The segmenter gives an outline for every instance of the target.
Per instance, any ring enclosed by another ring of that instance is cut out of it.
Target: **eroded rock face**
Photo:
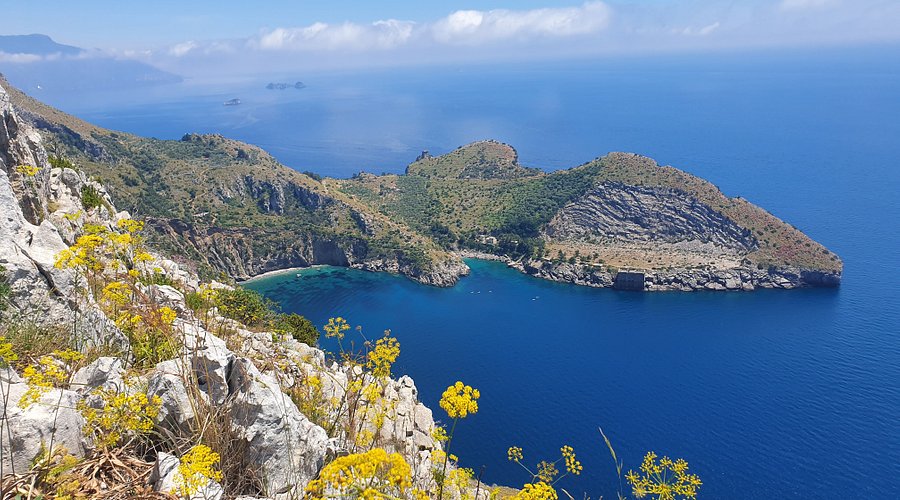
[[[49,448],[51,444],[55,447],[62,446],[71,454],[77,457],[83,457],[86,450],[82,430],[86,422],[75,408],[80,398],[74,391],[55,389],[47,391],[38,401],[23,408],[18,403],[29,387],[24,383],[14,383],[4,389],[8,404],[0,409],[3,413],[2,419],[7,427],[0,438],[3,454],[3,473],[23,473],[30,470],[31,462],[41,451]]]
[[[686,250],[698,245],[711,245],[718,249],[742,255],[752,251],[758,246],[750,231],[739,226],[723,215],[681,191],[655,187],[633,186],[616,183],[602,183],[577,201],[563,207],[546,228],[547,235],[562,239],[575,239],[595,237],[602,241],[633,244],[637,242],[682,244]]]
[[[268,495],[277,497],[282,495],[286,498],[297,485],[304,485],[314,478],[323,465],[329,444],[329,439],[325,430],[309,421],[297,408],[290,398],[282,392],[276,380],[261,373],[248,359],[237,359],[229,379],[229,386],[232,392],[229,415],[233,426],[246,443],[250,461],[259,467]]]

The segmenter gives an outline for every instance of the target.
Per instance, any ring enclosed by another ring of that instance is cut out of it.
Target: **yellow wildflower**
[[[148,397],[146,393],[139,393],[131,395],[107,389],[99,389],[94,392],[99,395],[103,402],[103,408],[99,409],[86,406],[83,402],[79,404],[79,409],[86,421],[85,432],[89,434],[93,434],[99,445],[110,447],[119,443],[126,434],[131,433],[140,435],[148,433],[153,429],[154,419],[158,416],[162,401],[158,396]]]
[[[18,355],[14,352],[12,343],[6,341],[6,337],[0,336],[0,367],[6,368],[12,363],[18,360]]]
[[[540,482],[525,484],[522,490],[511,498],[517,500],[558,500],[558,496],[554,488],[545,482],[539,481]]]
[[[637,498],[642,498],[648,495],[655,495],[655,500],[695,499],[702,483],[697,475],[688,473],[688,463],[681,458],[674,461],[667,457],[663,457],[657,463],[657,454],[651,451],[646,454],[640,468],[642,475],[630,470],[626,475],[626,479],[632,487],[633,493]]]
[[[174,322],[177,317],[177,313],[172,309],[166,306],[162,306],[159,310],[160,319],[162,323],[166,325],[170,325]]]
[[[127,233],[134,233],[142,231],[144,226],[144,222],[125,218],[127,219],[122,219],[117,222],[117,227]]]
[[[343,339],[345,331],[350,329],[350,327],[346,320],[341,317],[330,318],[328,322],[324,327],[326,333],[326,337],[334,337],[338,339]]]
[[[445,428],[441,426],[436,426],[431,433],[433,439],[439,442],[444,442],[448,440],[448,436]]]
[[[84,356],[76,351],[56,351],[51,355],[40,356],[38,363],[27,366],[23,372],[23,376],[29,386],[18,402],[19,407],[26,408],[39,401],[44,394],[53,388],[62,387],[68,382],[70,372],[75,368],[70,366]]]
[[[376,448],[367,452],[349,455],[337,458],[322,469],[318,479],[311,481],[306,488],[307,493],[313,498],[356,497],[366,494],[369,498],[398,497],[405,496],[412,484],[410,466],[399,453],[388,454],[384,449]]]
[[[517,462],[523,459],[522,448],[514,446],[508,449],[508,460]]]
[[[367,353],[367,365],[375,377],[390,377],[392,364],[395,362],[400,353],[400,345],[397,339],[390,336],[389,330],[385,332],[385,336],[377,341],[374,348]]]
[[[478,409],[477,399],[480,399],[480,392],[468,385],[464,385],[461,381],[457,381],[454,385],[448,387],[444,392],[439,403],[451,418],[464,418],[469,414],[473,414],[477,413]]]
[[[583,468],[580,462],[576,459],[575,454],[571,446],[566,445],[561,448],[561,452],[564,459],[567,472],[574,475],[578,475],[582,472]]]
[[[102,292],[102,299],[113,305],[122,306],[127,304],[131,301],[132,295],[131,287],[126,283],[114,281],[105,286]]]
[[[189,498],[206,486],[211,480],[218,481],[222,479],[222,471],[215,469],[220,460],[220,455],[207,446],[201,444],[193,447],[180,459],[178,469],[180,474],[175,480],[180,495],[184,497]]]
[[[40,169],[36,166],[28,165],[23,164],[16,167],[16,171],[21,174],[27,177],[34,177],[38,173]]]

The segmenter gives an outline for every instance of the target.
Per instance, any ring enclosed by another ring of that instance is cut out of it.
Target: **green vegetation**
[[[49,164],[54,168],[64,168],[75,169],[74,163],[63,157],[52,155],[48,157]]]
[[[52,124],[41,131],[58,152],[54,164],[75,161],[88,175],[102,176],[117,207],[154,220],[146,237],[156,248],[193,259],[204,277],[224,273],[238,278],[257,273],[264,262],[280,259],[286,266],[307,264],[314,247],[329,247],[327,263],[344,263],[341,253],[358,262],[396,262],[412,276],[434,268],[435,262],[452,260],[447,251],[466,248],[515,258],[544,258],[562,253],[558,261],[570,261],[579,250],[575,263],[622,265],[652,261],[639,253],[618,263],[602,253],[603,242],[585,238],[564,241],[547,236],[543,231],[564,205],[578,200],[600,183],[610,182],[678,190],[715,210],[750,231],[759,248],[739,257],[743,265],[763,269],[789,266],[830,271],[841,270],[841,260],[803,233],[743,199],[727,197],[712,184],[671,167],[661,167],[647,157],[616,152],[572,169],[550,173],[519,165],[515,149],[494,141],[477,142],[438,157],[425,155],[410,165],[405,175],[360,174],[346,180],[324,178],[287,169],[261,149],[216,135],[187,134],[179,142],[148,139],[98,128],[10,90],[13,103]],[[96,198],[85,204],[95,206]]]
[[[262,327],[266,325],[272,320],[274,303],[264,298],[259,293],[252,290],[237,287],[231,290],[219,290],[216,294],[215,303],[220,313],[226,317],[240,322],[251,327]]]
[[[81,193],[81,198],[82,204],[85,209],[89,209],[98,208],[103,205],[103,200],[98,191],[94,186],[85,184],[87,185],[82,186]]]
[[[295,313],[289,314],[279,314],[273,322],[272,327],[276,333],[283,335],[288,335],[298,341],[311,346],[317,346],[320,333],[313,323],[306,318]]]

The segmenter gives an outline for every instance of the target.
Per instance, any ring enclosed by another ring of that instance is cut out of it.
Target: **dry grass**
[[[154,465],[135,456],[133,450],[128,448],[119,448],[112,450],[98,450],[88,457],[66,468],[64,475],[59,475],[61,457],[57,456],[47,464],[37,466],[27,473],[5,476],[0,483],[1,499],[19,499],[24,500],[54,498],[64,495],[74,498],[84,499],[123,500],[129,499],[146,500],[176,500],[176,496],[153,491],[148,482]]]

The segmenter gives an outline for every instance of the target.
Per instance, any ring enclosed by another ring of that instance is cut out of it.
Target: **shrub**
[[[216,295],[216,305],[222,315],[251,327],[260,327],[266,325],[273,315],[272,308],[274,304],[255,291],[238,287],[232,290],[220,290]]]
[[[96,188],[90,185],[84,185],[81,189],[81,199],[83,207],[86,209],[98,208],[103,204],[103,200]]]
[[[75,167],[73,163],[67,159],[63,157],[57,156],[49,156],[48,160],[50,164],[53,168],[65,168],[74,169]]]
[[[317,345],[320,333],[310,320],[304,317],[294,313],[289,314],[279,314],[274,321],[273,326],[275,332],[284,335],[289,335],[298,341],[311,346]]]

